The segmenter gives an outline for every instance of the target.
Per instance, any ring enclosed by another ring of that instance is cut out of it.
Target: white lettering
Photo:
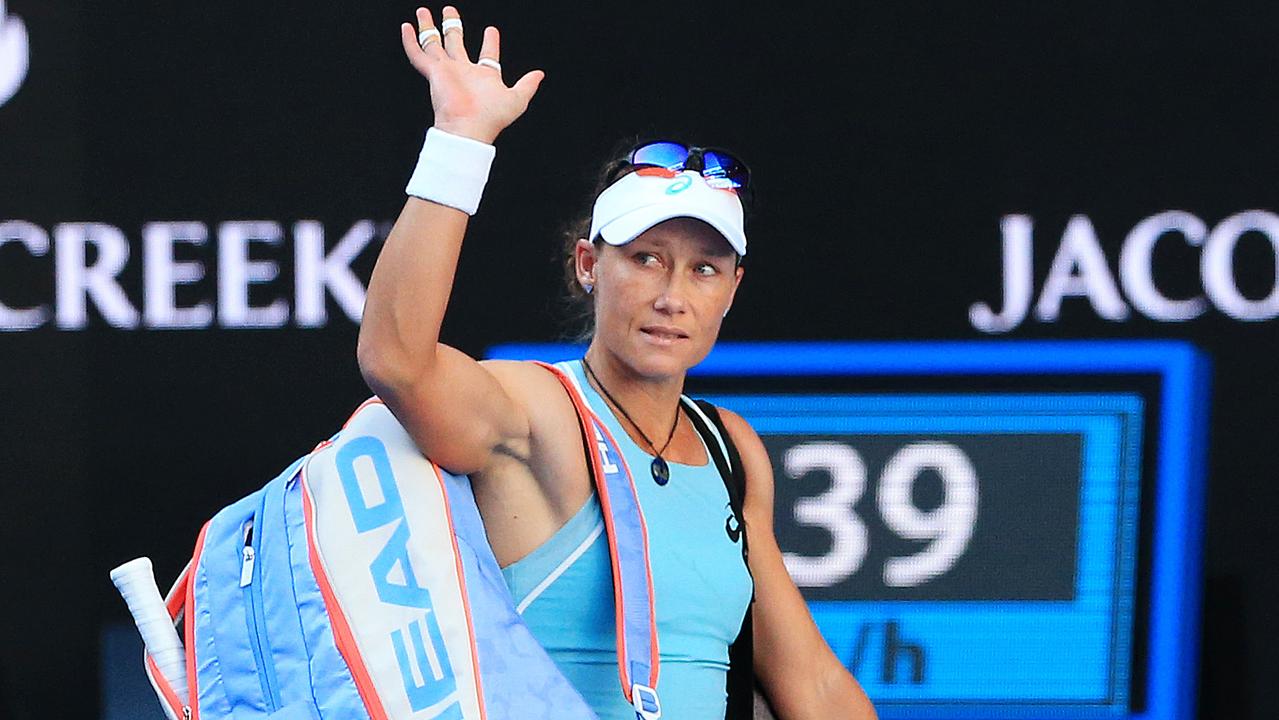
[[[1205,291],[1216,307],[1235,319],[1246,321],[1264,321],[1279,317],[1279,216],[1263,210],[1249,210],[1226,218],[1213,229],[1205,245],[1201,260],[1201,272]],[[1250,231],[1256,231],[1266,236],[1275,255],[1276,283],[1269,295],[1259,300],[1250,300],[1239,291],[1234,275],[1233,266],[1234,252],[1241,235]]]
[[[153,222],[143,226],[142,233],[144,252],[144,320],[149,327],[162,328],[202,328],[211,325],[213,312],[210,303],[202,301],[191,307],[177,308],[174,289],[177,285],[192,283],[204,278],[204,264],[198,261],[175,261],[173,252],[174,244],[179,242],[199,246],[205,245],[208,237],[207,225],[197,222]]]
[[[869,549],[869,530],[852,509],[867,490],[867,466],[854,448],[838,443],[809,442],[790,448],[783,457],[783,469],[791,479],[798,479],[812,471],[825,471],[832,479],[829,488],[818,496],[798,499],[792,508],[796,524],[824,529],[830,536],[830,549],[826,554],[816,557],[787,552],[783,556],[784,563],[796,584],[802,587],[816,587],[829,586],[841,582],[859,569]]]
[[[50,230],[25,220],[0,220],[0,246],[14,244],[6,253],[25,253],[35,259],[52,255],[53,302],[41,302],[0,284],[0,332],[27,331],[53,323],[61,330],[83,330],[90,325],[90,302],[110,326],[118,328],[199,329],[215,325],[227,328],[279,328],[290,324],[290,294],[296,303],[296,327],[321,328],[331,320],[325,303],[330,294],[344,315],[357,324],[361,318],[367,289],[351,266],[374,240],[378,225],[372,220],[357,220],[326,254],[324,227],[318,221],[302,220],[293,224],[294,242],[290,243],[279,223],[271,221],[226,221],[215,230],[199,221],[156,221],[141,225],[141,246],[137,249],[119,227],[93,222],[59,224]],[[252,287],[279,279],[282,260],[252,258],[256,245],[278,248],[293,247],[294,288],[281,290],[271,302],[262,305]],[[179,287],[201,283],[216,272],[211,255],[217,255],[216,276],[210,278],[214,292],[179,300]],[[6,267],[6,278],[23,278],[18,288],[28,288],[25,268]],[[179,261],[178,244],[196,249]],[[129,266],[134,254],[140,259],[141,268]],[[129,297],[141,300],[139,309]]]
[[[20,242],[33,257],[44,257],[48,252],[50,243],[48,234],[41,228],[33,223],[17,220],[0,223],[0,246],[11,241]],[[27,308],[11,308],[0,301],[0,331],[19,331],[33,329],[41,326],[48,321],[50,314],[48,306],[43,305]]]
[[[970,321],[976,329],[989,333],[1006,332],[1018,326],[1024,319],[1029,308],[1032,295],[1032,239],[1033,221],[1028,215],[1008,215],[1001,219],[1001,232],[1003,240],[1004,282],[1004,311],[996,314],[987,303],[974,303],[969,310]]]
[[[324,228],[318,221],[300,221],[294,225],[296,323],[302,327],[319,327],[324,325],[328,318],[325,302],[325,289],[330,292],[351,321],[360,322],[366,293],[363,285],[351,270],[350,265],[373,239],[375,227],[371,220],[356,222],[328,255],[324,254]]]
[[[967,455],[958,446],[940,441],[925,441],[908,444],[893,455],[883,469],[876,498],[884,523],[899,536],[917,541],[931,541],[912,555],[889,558],[882,571],[885,585],[891,587],[912,587],[920,585],[949,571],[966,550],[977,521],[979,485],[976,471]],[[941,505],[929,511],[921,510],[913,501],[913,485],[925,470],[934,470],[943,481],[944,499]]]
[[[57,325],[63,329],[84,329],[88,321],[86,297],[91,298],[108,323],[116,328],[135,328],[138,324],[138,312],[129,301],[117,278],[129,259],[129,244],[123,233],[113,225],[90,223],[62,223],[54,228],[56,280],[55,284]],[[97,261],[91,266],[86,264],[86,247],[91,243],[98,251]]]
[[[276,299],[266,306],[250,306],[249,301],[249,285],[271,282],[278,276],[279,268],[274,261],[249,259],[250,244],[280,245],[284,233],[278,223],[271,221],[231,221],[220,224],[218,230],[218,313],[221,326],[233,328],[274,328],[283,326],[287,322],[289,309],[284,299]]]
[[[1035,310],[1038,320],[1052,322],[1058,319],[1063,297],[1087,297],[1095,312],[1106,320],[1119,321],[1127,318],[1128,309],[1122,300],[1091,222],[1085,215],[1074,215],[1068,223]]]
[[[1187,211],[1170,210],[1147,217],[1135,225],[1125,238],[1119,254],[1118,277],[1124,295],[1120,294],[1091,222],[1086,215],[1074,215],[1068,223],[1034,309],[1037,319],[1044,322],[1058,321],[1063,297],[1086,297],[1099,317],[1118,322],[1129,317],[1125,297],[1140,314],[1158,322],[1182,322],[1198,318],[1212,306],[1234,319],[1256,323],[1279,318],[1279,215],[1265,210],[1249,210],[1227,217],[1209,231],[1204,221]],[[1004,310],[998,314],[987,303],[974,303],[968,310],[973,328],[990,333],[1006,332],[1019,326],[1025,319],[1027,303],[1034,293],[1032,273],[1032,218],[1021,214],[1002,217]],[[1165,235],[1180,234],[1188,246],[1203,249],[1198,266],[1205,294],[1172,299],[1155,284],[1153,261],[1154,248]],[[1273,285],[1265,297],[1253,300],[1240,291],[1235,259],[1236,249],[1242,236],[1252,231],[1267,239],[1274,259]]]
[[[1207,309],[1207,303],[1203,297],[1174,300],[1167,297],[1155,286],[1153,278],[1152,257],[1154,246],[1163,235],[1175,232],[1181,234],[1189,246],[1201,247],[1208,232],[1204,222],[1192,214],[1180,211],[1167,211],[1147,218],[1137,224],[1126,238],[1120,254],[1120,278],[1125,294],[1137,310],[1149,318],[1161,321],[1180,322],[1197,318]]]

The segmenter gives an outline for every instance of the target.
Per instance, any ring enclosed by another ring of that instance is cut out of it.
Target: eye
[[[651,266],[657,263],[658,259],[656,255],[652,253],[640,251],[640,252],[635,253],[634,258],[637,263],[646,266]]]
[[[711,276],[719,273],[719,269],[710,263],[700,263],[695,266],[695,272],[700,275],[705,276]]]

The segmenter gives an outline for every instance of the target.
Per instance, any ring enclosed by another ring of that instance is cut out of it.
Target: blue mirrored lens
[[[725,153],[706,149],[703,154],[703,174],[708,180],[708,184],[717,187],[729,187],[740,188],[747,186],[748,172],[744,165],[734,157]]]
[[[647,144],[636,149],[632,154],[631,161],[633,165],[651,165],[676,170],[682,169],[689,156],[688,148],[678,143],[664,141]]]

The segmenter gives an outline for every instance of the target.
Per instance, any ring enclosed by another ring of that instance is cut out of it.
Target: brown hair
[[[575,249],[578,239],[586,238],[599,247],[601,238],[588,238],[591,226],[594,201],[606,188],[631,171],[630,151],[638,142],[638,138],[630,137],[619,141],[610,151],[606,158],[597,168],[591,192],[584,205],[584,209],[562,226],[559,235],[560,241],[557,251],[557,257],[562,267],[563,299],[565,323],[564,334],[566,339],[578,342],[588,342],[594,333],[594,297],[584,291],[578,280],[576,272]]]

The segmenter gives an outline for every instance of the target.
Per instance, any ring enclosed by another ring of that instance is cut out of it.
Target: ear
[[[589,294],[596,282],[595,271],[598,260],[597,249],[592,243],[583,238],[579,238],[576,242],[574,249],[575,275],[579,283]]]
[[[744,268],[739,264],[735,269],[735,275],[732,288],[729,296],[728,303],[723,312],[723,316],[726,317],[732,305],[736,293],[744,274]]]

